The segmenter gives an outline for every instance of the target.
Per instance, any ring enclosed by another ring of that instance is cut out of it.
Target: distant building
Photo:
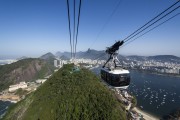
[[[54,60],[54,66],[57,67],[58,67],[58,60]]]
[[[43,83],[48,79],[38,79],[37,81],[36,79],[36,83],[42,84]]]
[[[50,78],[52,74],[50,75],[49,75],[43,78],[47,79]]]
[[[18,84],[9,86],[9,92],[12,92],[20,88],[25,89],[23,88],[27,88],[27,83],[25,82],[21,82]]]
[[[63,65],[69,63],[65,60],[59,60],[59,68],[63,67]]]

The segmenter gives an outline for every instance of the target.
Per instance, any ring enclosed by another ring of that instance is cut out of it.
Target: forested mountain
[[[60,56],[62,57],[58,57],[62,60],[69,60],[71,59],[64,55]]]
[[[49,52],[45,54],[40,57],[42,59],[47,60],[51,58],[54,58],[55,60],[55,55],[54,55],[50,52]]]
[[[68,58],[71,58],[71,53],[69,52],[56,52],[56,54],[54,54],[58,57],[65,56]]]
[[[89,49],[80,57],[82,58],[91,59],[95,60],[93,59],[107,59],[106,56],[107,58],[105,51],[99,51],[91,49]]]
[[[40,59],[44,60],[45,62],[46,60],[46,64],[47,63],[49,67],[54,68],[54,61],[56,58],[56,56],[50,52],[49,52],[45,54],[40,57]]]
[[[31,58],[26,59],[20,60],[14,63],[0,66],[0,91],[5,89],[9,87],[9,85],[15,84],[20,82],[23,81],[32,81],[39,78],[43,78],[43,77],[48,75],[52,73],[53,72],[53,68],[50,66],[49,65],[46,61],[39,59]]]
[[[111,91],[104,86],[97,77],[93,73],[86,69],[81,68],[80,71],[72,71],[74,65],[64,65],[61,69],[52,76],[42,85],[33,93],[30,94],[23,100],[10,108],[4,118],[4,119],[13,120],[65,120],[105,120],[126,120],[126,114],[121,103],[118,102]]]

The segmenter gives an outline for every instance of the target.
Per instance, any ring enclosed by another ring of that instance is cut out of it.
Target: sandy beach
[[[136,112],[141,114],[142,116],[143,114],[143,118],[146,120],[158,120],[160,119],[152,115],[150,115],[150,114],[143,111],[136,107],[135,107],[132,109],[136,111]]]

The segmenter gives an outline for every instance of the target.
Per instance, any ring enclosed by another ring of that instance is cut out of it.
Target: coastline
[[[0,100],[0,118],[1,120],[7,111],[10,105],[11,106],[13,104],[15,104],[9,101],[4,101]]]
[[[180,78],[180,74],[178,75],[179,74],[175,74],[161,73],[155,72],[143,70],[137,69],[129,69],[132,70],[138,71],[144,73],[145,73],[158,75],[163,76],[176,77]]]
[[[20,101],[20,97],[18,95],[8,94],[2,94],[4,95],[0,95],[0,101],[2,101],[6,102],[7,101],[13,103],[18,103],[16,102]]]
[[[13,100],[8,100],[10,99],[4,100],[5,99],[0,99],[0,101],[4,102],[17,103],[19,101]]]
[[[142,110],[137,107],[135,107],[131,110],[133,110],[142,115],[144,116],[142,117],[146,120],[159,120],[161,118],[158,118],[158,117],[148,113]]]

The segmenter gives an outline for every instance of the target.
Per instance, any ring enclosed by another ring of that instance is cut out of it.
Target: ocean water
[[[153,74],[145,72],[135,71],[137,70],[131,70],[130,72],[131,78],[131,82],[129,86],[128,91],[134,95],[137,99],[137,106],[144,111],[145,111],[158,117],[161,117],[168,114],[173,111],[180,107],[180,77],[169,76],[163,75]],[[97,75],[99,75],[99,68],[93,70]]]
[[[180,77],[178,77],[162,75],[153,74],[145,72],[134,71],[130,71],[131,73],[131,83],[128,89],[132,94],[136,96],[137,100],[137,106],[141,108],[143,110],[150,113],[155,115],[159,117],[166,115],[180,107]]]
[[[12,103],[7,101],[0,101],[0,120],[4,114],[7,110],[10,105],[12,105]]]

